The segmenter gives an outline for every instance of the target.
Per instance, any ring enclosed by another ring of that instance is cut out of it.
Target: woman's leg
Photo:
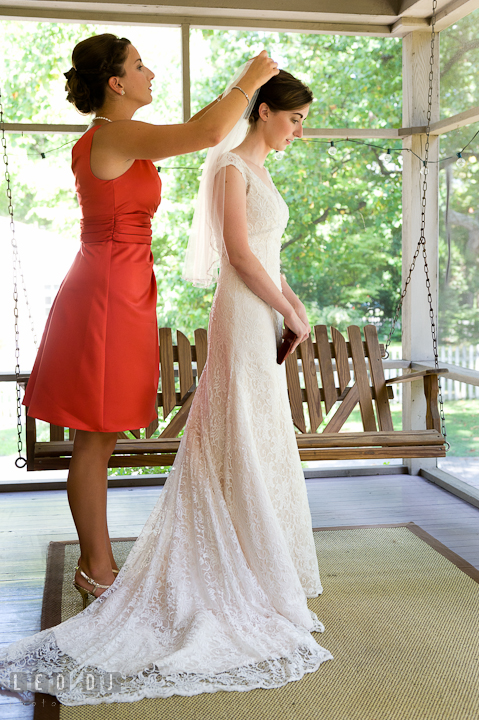
[[[114,579],[111,567],[115,568],[107,526],[107,465],[117,440],[117,433],[90,432],[77,430],[75,434],[73,453],[70,465],[67,486],[68,499],[80,542],[81,560],[81,569],[99,584],[110,585]],[[81,586],[91,590],[92,586],[76,571],[75,580]],[[98,589],[95,594],[99,596],[103,591]]]

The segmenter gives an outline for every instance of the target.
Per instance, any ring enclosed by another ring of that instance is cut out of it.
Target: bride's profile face
[[[282,151],[295,140],[303,136],[303,124],[307,117],[310,106],[309,104],[292,110],[287,110],[271,111],[264,102],[259,109],[260,119],[264,121],[263,129],[266,141],[271,148],[278,151]]]

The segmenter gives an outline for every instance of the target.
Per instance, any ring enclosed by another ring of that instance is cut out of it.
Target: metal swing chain
[[[400,299],[397,306],[396,311],[385,346],[386,353],[391,342],[392,336],[402,308],[403,302],[407,292],[419,253],[422,252],[426,281],[427,295],[435,364],[435,368],[439,369],[439,363],[437,341],[437,330],[434,315],[433,298],[430,290],[431,286],[427,259],[425,229],[426,219],[426,202],[429,147],[433,92],[433,73],[437,0],[433,0],[433,8],[431,24],[431,46],[429,80],[426,139],[425,148],[425,157],[423,165],[424,175],[422,186],[420,237],[414,254]],[[447,440],[441,383],[438,376],[438,396],[440,408],[441,430],[446,443],[446,452],[450,447]]]
[[[19,468],[23,468],[27,464],[27,460],[22,454],[23,447],[22,434],[21,408],[20,373],[20,352],[19,348],[18,305],[17,270],[19,262],[18,255],[18,248],[16,242],[12,198],[6,139],[3,124],[3,110],[1,88],[0,91],[0,118],[1,140],[3,151],[3,159],[5,167],[6,192],[8,204],[8,211],[10,218],[11,241],[13,252],[13,288],[14,310],[15,352],[16,399],[17,413],[17,442],[18,456],[15,461],[15,465]]]

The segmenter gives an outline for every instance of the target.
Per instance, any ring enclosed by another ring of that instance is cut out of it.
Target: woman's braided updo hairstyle
[[[313,101],[314,97],[309,87],[289,73],[281,69],[278,75],[272,77],[259,89],[259,93],[249,119],[250,124],[254,125],[259,118],[259,108],[262,103],[266,103],[272,112],[279,111],[290,111],[309,104]]]
[[[64,74],[67,79],[65,88],[67,92],[67,100],[73,104],[80,113],[89,114],[101,108],[104,103],[108,80],[114,76],[120,77],[124,75],[124,65],[128,52],[130,41],[125,38],[119,38],[112,34],[106,33],[87,38],[76,45],[72,54],[72,68]]]

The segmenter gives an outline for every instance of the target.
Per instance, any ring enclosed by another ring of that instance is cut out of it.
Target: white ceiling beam
[[[0,5],[0,18],[15,20],[25,20],[59,22],[70,22],[121,25],[169,26],[178,27],[188,23],[191,28],[246,30],[257,30],[275,32],[295,32],[309,34],[323,34],[389,36],[391,31],[388,25],[372,25],[348,23],[328,23],[297,20],[277,20],[266,18],[261,19],[241,17],[228,17],[173,15],[159,14],[108,12],[96,12],[87,10],[77,11],[60,8],[37,8],[9,7]]]
[[[410,15],[418,11],[421,15],[420,9],[422,4],[422,0],[403,0],[399,3],[398,14],[406,14],[406,13]],[[429,10],[431,6],[431,1],[429,0]]]
[[[240,14],[249,17],[264,17],[268,15],[281,19],[294,18],[318,22],[376,24],[388,25],[397,18],[396,6],[397,0],[335,0],[298,0],[293,4],[280,0],[204,0],[169,0],[165,3],[157,0],[1,0],[1,4],[9,7],[50,9],[61,8],[65,10],[78,11],[89,10],[112,13],[121,12],[176,15],[218,15],[227,16]]]
[[[436,22],[436,30],[439,32],[449,27],[462,18],[479,8],[479,0],[454,0],[447,5],[447,6],[437,13]]]
[[[420,30],[428,30],[430,27],[428,20],[420,17],[402,17],[391,26],[391,33],[394,37],[403,36],[410,32]]]
[[[431,0],[403,0],[399,7],[398,14],[402,16],[392,25],[392,35],[402,35],[406,34],[408,24],[410,24],[410,31],[415,30],[420,30],[431,26]],[[436,17],[436,31],[439,32],[447,28],[475,10],[479,8],[479,0],[444,0],[439,2]],[[422,26],[414,27],[414,20],[422,22]]]

